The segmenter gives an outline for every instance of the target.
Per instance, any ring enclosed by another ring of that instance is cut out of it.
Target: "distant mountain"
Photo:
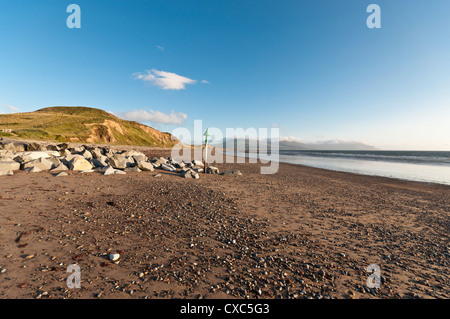
[[[282,150],[341,150],[339,151],[348,150],[376,150],[376,148],[370,145],[365,144],[360,142],[346,141],[334,140],[327,141],[323,141],[312,143],[302,142],[298,140],[288,139],[284,139],[282,138],[279,143],[279,149]],[[236,138],[237,139],[224,139],[223,143],[217,143],[213,145],[220,147],[226,148],[227,145],[234,145],[235,149],[241,148],[240,145],[245,145],[245,149],[248,149],[250,145],[255,145],[255,140]],[[267,143],[270,150],[270,142],[269,139]]]
[[[179,141],[168,133],[164,133],[145,125],[132,121],[123,120],[105,111],[99,109],[84,107],[49,107],[32,112],[8,114],[0,114],[0,136],[15,138],[64,142],[110,144],[141,146],[171,147]]]

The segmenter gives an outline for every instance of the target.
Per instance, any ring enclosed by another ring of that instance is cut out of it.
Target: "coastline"
[[[19,172],[13,176],[0,176],[0,223],[2,227],[2,252],[0,266],[7,272],[0,274],[0,298],[199,298],[400,298],[450,298],[448,265],[449,255],[450,186],[422,183],[332,171],[293,164],[280,163],[279,172],[273,175],[259,175],[259,164],[216,164],[221,171],[239,169],[244,176],[237,177],[201,174],[200,180],[187,180],[166,171],[158,178],[153,177],[156,172],[129,173],[125,175],[105,176],[95,173],[83,174],[69,171],[69,176],[57,178],[45,172],[30,174]],[[65,282],[67,275],[65,267],[76,262],[81,268],[82,289],[68,289]],[[366,266],[376,264],[381,267],[382,285],[378,290],[366,289]],[[147,150],[148,156],[170,156],[169,150]],[[120,264],[111,263],[106,256],[121,251]]]

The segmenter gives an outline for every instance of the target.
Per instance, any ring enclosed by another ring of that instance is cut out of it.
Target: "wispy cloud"
[[[161,51],[165,51],[165,48],[159,45],[157,45],[156,48],[157,48]]]
[[[0,114],[5,113],[1,111],[3,110],[7,110],[7,113],[14,113],[19,112],[19,109],[16,107],[12,105],[6,104],[0,104]]]
[[[206,80],[201,80],[201,83],[205,84],[209,84],[210,82]]]
[[[170,114],[163,113],[159,111],[149,110],[151,111],[143,110],[136,110],[128,112],[121,113],[117,113],[109,112],[123,119],[133,121],[146,122],[150,122],[166,124],[181,124],[187,119],[187,115],[184,113],[171,111]]]
[[[150,70],[147,70],[145,74],[139,73],[135,73],[135,79],[137,79],[148,82],[165,90],[180,90],[185,89],[187,84],[194,84],[198,81],[182,76],[175,73],[165,71],[161,71],[154,69]]]

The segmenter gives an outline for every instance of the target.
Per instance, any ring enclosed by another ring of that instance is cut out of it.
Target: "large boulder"
[[[70,161],[69,166],[70,170],[83,171],[91,170],[93,167],[91,163],[89,161],[82,157],[75,157]]]
[[[26,170],[26,169],[35,167],[39,169],[40,171],[44,171],[49,170],[53,167],[53,163],[47,159],[45,158],[38,158],[40,159],[36,159],[23,164],[23,169]]]
[[[20,163],[13,161],[0,161],[0,170],[12,171],[16,170],[20,170]]]
[[[33,151],[29,152],[20,152],[15,154],[15,156],[14,160],[24,163],[24,162],[28,162],[36,159],[43,158],[55,157],[59,157],[60,155],[58,151]]]
[[[107,162],[103,159],[101,158],[104,157],[106,158],[107,157],[103,156],[99,158],[94,158],[90,159],[91,164],[96,167],[103,168],[101,167],[106,167],[108,166]]]
[[[142,162],[138,162],[138,167],[143,171],[154,171],[154,167],[153,164],[149,163],[150,162],[140,161]]]
[[[99,148],[94,148],[90,150],[91,153],[94,159],[99,159],[103,157],[104,156],[101,149]]]
[[[116,154],[111,157],[109,157],[109,163],[113,168],[118,169],[124,169],[128,167],[136,166],[136,164],[133,158],[131,157],[124,156],[121,154]]]

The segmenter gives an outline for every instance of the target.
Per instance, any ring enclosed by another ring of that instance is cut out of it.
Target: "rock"
[[[95,148],[90,150],[91,153],[93,158],[96,159],[101,159],[103,155],[104,156],[100,148]]]
[[[104,175],[109,176],[107,175],[118,174],[126,174],[126,172],[119,170],[117,170],[113,168],[110,166],[108,166],[104,172]]]
[[[47,150],[58,151],[62,150],[56,145],[47,145]]]
[[[60,143],[62,144],[58,144],[57,147],[61,150],[65,150],[69,148],[69,144],[65,143]]]
[[[93,156],[91,152],[87,150],[85,150],[79,154],[84,157],[86,159],[92,159],[93,157]]]
[[[145,162],[146,162],[148,158],[143,154],[141,155],[133,155],[132,157],[136,163]]]
[[[13,160],[13,159],[15,156],[13,151],[7,150],[0,150],[0,161],[8,161]]]
[[[142,162],[138,162],[138,167],[143,171],[154,171],[154,169],[153,164],[149,163],[150,162],[140,161]]]
[[[82,157],[74,157],[70,162],[69,167],[71,170],[82,171],[91,170],[93,167],[91,163],[84,158]]]
[[[31,142],[27,147],[27,151],[46,151],[47,149],[46,145],[34,142]]]
[[[41,158],[27,162],[24,164],[23,165],[23,169],[34,168],[34,167],[39,169],[39,171],[44,171],[52,169],[53,165],[53,163],[46,158]]]
[[[68,148],[68,150],[69,150],[71,154],[80,154],[84,152],[85,150],[84,146],[76,146],[78,147]]]
[[[109,176],[107,175],[111,175],[115,173],[115,169],[110,166],[107,166],[107,169],[104,171],[104,175]]]
[[[20,163],[13,161],[0,161],[0,170],[4,170],[9,171],[19,170],[20,168]]]
[[[227,171],[220,174],[221,175],[226,175],[238,177],[242,176],[242,173],[238,170],[233,170],[231,171]]]
[[[200,161],[196,160],[193,160],[192,163],[195,167],[196,166],[204,167],[204,164]]]
[[[0,176],[10,176],[14,175],[13,171],[11,170],[4,169],[0,168]]]
[[[106,158],[105,156],[101,156],[98,158],[93,158],[90,160],[91,164],[95,167],[106,167],[109,165],[105,162],[107,161],[102,160],[102,158]]]
[[[169,164],[166,164],[162,163],[160,167],[161,169],[172,172],[176,171],[176,168]]]
[[[60,157],[60,153],[57,151],[33,151],[29,152],[19,152],[15,154],[14,160],[20,162],[25,163],[36,159],[43,158],[56,157]]]
[[[191,169],[185,169],[187,170],[182,171],[180,175],[184,178],[189,178],[199,179],[199,174],[193,170]]]
[[[109,157],[109,163],[113,168],[120,169],[124,169],[130,166],[134,163],[134,160],[130,157],[126,157],[120,154],[116,154],[111,157]]]
[[[219,174],[219,169],[216,167],[212,166],[208,166],[206,172],[206,173],[211,174]]]
[[[161,174],[155,174],[157,175],[153,175],[153,177],[158,178],[162,176]]]
[[[42,171],[39,167],[35,166],[31,166],[33,167],[29,167],[23,170],[26,172],[31,173],[41,172]]]
[[[60,150],[59,153],[61,157],[71,155],[70,151],[66,149],[62,149],[64,150]]]
[[[116,253],[117,254],[111,254],[109,255],[109,259],[112,261],[116,261],[120,258],[120,254]]]
[[[138,168],[140,167],[135,166],[137,167],[128,167],[123,170],[126,172],[140,172],[142,171]]]
[[[68,170],[68,169],[64,164],[60,163],[58,166],[50,170],[52,171],[49,172],[53,172],[64,171]]]

